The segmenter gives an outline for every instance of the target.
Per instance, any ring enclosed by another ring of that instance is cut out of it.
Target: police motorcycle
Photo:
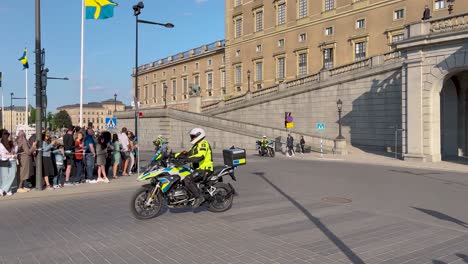
[[[270,140],[269,139],[267,144],[261,144],[263,143],[259,140],[256,141],[256,145],[259,155],[262,156],[267,156],[274,157],[275,155],[275,151],[273,145],[273,141]],[[265,139],[266,137],[264,136],[263,138]]]
[[[170,208],[182,208],[191,207],[195,200],[189,190],[185,185],[183,179],[194,173],[183,154],[177,157],[171,154],[167,161],[156,162],[155,166],[149,166],[138,178],[139,181],[150,181],[137,190],[132,197],[130,205],[131,211],[135,218],[142,220],[154,218],[158,216],[162,208],[166,205]],[[224,162],[225,166],[214,166],[214,171],[207,175],[193,175],[198,188],[201,190],[201,194],[204,195],[205,201],[208,205],[208,211],[213,212],[223,212],[229,210],[232,206],[235,190],[230,183],[225,183],[223,178],[229,176],[232,180],[236,181],[235,172],[239,165],[244,165],[246,161],[244,149],[231,149],[223,149]]]

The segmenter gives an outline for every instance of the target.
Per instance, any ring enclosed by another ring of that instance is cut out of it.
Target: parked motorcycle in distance
[[[274,157],[275,155],[275,151],[273,145],[273,141],[269,140],[267,144],[261,144],[260,140],[257,140],[256,143],[259,155],[262,156],[267,156]]]

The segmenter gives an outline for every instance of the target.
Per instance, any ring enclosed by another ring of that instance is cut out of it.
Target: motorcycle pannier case
[[[245,149],[242,149],[237,148],[233,149],[224,149],[223,152],[224,164],[230,166],[245,165],[246,163],[246,153]]]

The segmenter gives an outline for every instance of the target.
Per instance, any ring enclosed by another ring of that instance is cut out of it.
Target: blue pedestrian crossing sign
[[[107,129],[115,129],[117,126],[117,118],[113,117],[109,117],[105,118],[105,125]]]
[[[325,123],[316,123],[316,131],[319,132],[325,132]]]

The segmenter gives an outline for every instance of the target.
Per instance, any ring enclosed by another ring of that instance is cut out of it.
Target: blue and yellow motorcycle
[[[143,181],[149,181],[149,183],[142,186],[135,192],[131,199],[130,208],[135,218],[143,220],[153,218],[158,216],[162,208],[166,205],[170,208],[178,208],[191,207],[195,200],[189,190],[184,184],[183,179],[194,172],[188,165],[185,159],[170,158],[166,161],[160,157],[141,174],[139,175],[138,180]],[[208,205],[208,211],[215,212],[223,212],[229,210],[232,206],[235,191],[233,187],[230,183],[224,183],[223,177],[228,176],[233,180],[237,181],[234,172],[237,166],[225,166],[215,166],[213,173],[202,175],[193,175],[198,187],[205,198],[205,201]]]

